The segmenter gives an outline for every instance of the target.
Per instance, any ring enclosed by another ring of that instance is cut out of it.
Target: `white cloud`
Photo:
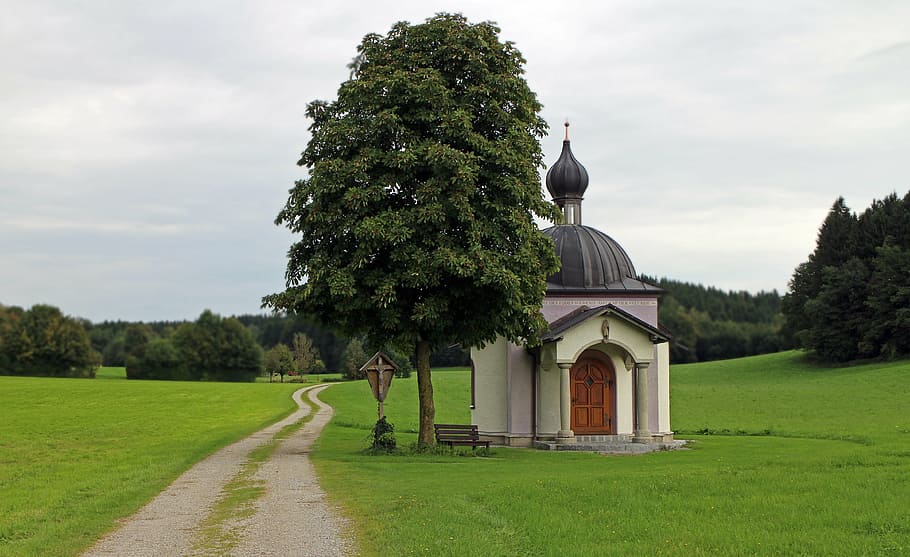
[[[461,11],[473,21],[495,20],[527,58],[527,79],[545,107],[543,115],[554,128],[542,144],[549,164],[558,158],[564,117],[572,119],[573,150],[592,176],[584,210],[585,220],[621,241],[640,271],[734,289],[784,289],[793,269],[812,250],[818,226],[837,195],[859,210],[890,192],[910,189],[910,171],[903,162],[910,147],[910,73],[904,71],[910,44],[910,4],[802,1],[773,3],[647,2],[364,2],[313,5],[291,1],[122,3],[37,0],[7,8],[0,23],[0,224],[0,302],[26,304],[46,301],[90,318],[192,318],[206,307],[224,313],[257,311],[259,297],[280,289],[290,235],[271,224],[294,180],[305,173],[294,165],[308,138],[303,112],[308,101],[333,97],[361,38],[368,32],[385,33],[396,20],[420,21],[438,11]]]

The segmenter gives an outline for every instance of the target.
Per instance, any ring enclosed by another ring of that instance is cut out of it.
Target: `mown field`
[[[910,555],[910,361],[827,370],[804,364],[796,352],[743,359],[673,367],[673,428],[693,441],[691,450],[632,457],[495,449],[489,457],[451,456],[446,454],[372,457],[362,454],[377,409],[365,382],[338,383],[321,395],[336,408],[336,417],[320,440],[313,459],[332,500],[344,505],[363,555]],[[103,369],[95,380],[0,377],[0,556],[76,555],[122,517],[131,513],[197,460],[291,411],[290,393],[300,384],[234,384],[124,381],[122,369]],[[437,421],[468,422],[469,375],[465,370],[435,370]],[[416,380],[394,381],[385,409],[404,447],[416,440],[417,414]]]
[[[0,377],[0,557],[76,555],[112,526],[117,519],[135,511],[191,465],[221,447],[283,417],[295,407],[290,394],[301,385],[204,383],[115,380],[125,377],[122,368],[103,368],[95,379]]]
[[[910,553],[910,361],[830,370],[812,367],[793,352],[672,368],[673,428],[693,441],[690,450],[631,457],[499,449],[486,458],[435,455],[374,457],[361,455],[376,409],[364,384],[339,384],[324,392],[322,398],[336,407],[336,418],[325,431],[314,456],[320,476],[331,497],[346,508],[364,555],[897,555]],[[467,371],[434,373],[438,421],[468,422],[469,380]],[[390,420],[397,426],[399,443],[406,445],[416,440],[416,381],[395,380],[385,407]]]

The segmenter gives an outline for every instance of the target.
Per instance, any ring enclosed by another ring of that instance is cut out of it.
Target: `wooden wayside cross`
[[[379,418],[384,417],[383,403],[387,395],[394,373],[399,368],[387,355],[379,351],[359,369],[365,372],[374,396],[378,402],[378,410]]]

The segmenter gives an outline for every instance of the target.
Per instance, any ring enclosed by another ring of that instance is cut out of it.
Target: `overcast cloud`
[[[0,4],[0,304],[26,306],[43,302],[92,320],[193,319],[206,307],[224,315],[259,312],[260,296],[282,290],[286,251],[293,237],[272,223],[294,181],[306,173],[295,164],[309,137],[303,111],[310,100],[332,99],[364,34],[385,33],[396,20],[419,22],[439,11],[462,12],[472,21],[494,20],[527,58],[527,80],[542,102],[552,133],[542,142],[548,165],[559,156],[564,118],[570,118],[573,151],[592,177],[584,205],[584,222],[609,234],[624,246],[639,272],[736,290],[785,290],[793,270],[813,249],[818,226],[839,194],[857,212],[893,191],[904,194],[910,187],[910,3],[881,1],[673,2],[447,2],[408,0],[392,2],[151,2],[30,0]]]

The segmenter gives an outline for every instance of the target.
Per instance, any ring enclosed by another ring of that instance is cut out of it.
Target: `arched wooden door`
[[[571,418],[571,428],[575,434],[614,434],[616,426],[615,421],[615,373],[610,365],[602,360],[590,357],[581,357],[570,370],[572,411]]]

